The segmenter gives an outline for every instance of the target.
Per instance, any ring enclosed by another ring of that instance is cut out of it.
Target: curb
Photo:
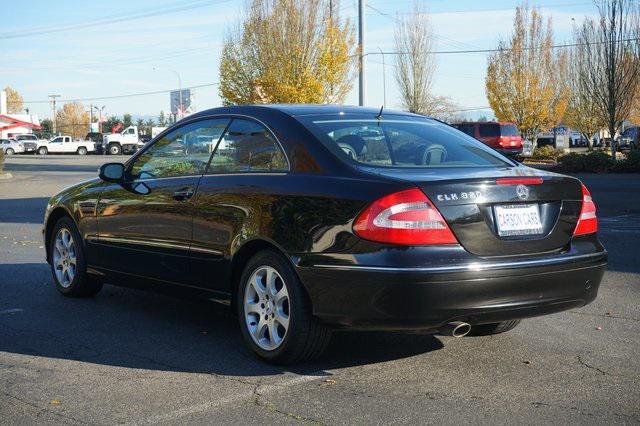
[[[13,177],[11,173],[7,172],[2,173],[1,171],[0,174],[0,180],[7,180],[12,178]]]

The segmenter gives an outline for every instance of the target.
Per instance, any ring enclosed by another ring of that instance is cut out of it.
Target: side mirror
[[[109,182],[120,182],[124,180],[125,168],[124,164],[120,163],[106,163],[99,167],[99,178],[104,181]]]

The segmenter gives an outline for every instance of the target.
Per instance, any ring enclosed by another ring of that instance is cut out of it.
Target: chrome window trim
[[[258,118],[244,114],[230,113],[223,113],[219,114],[212,114],[191,118],[187,118],[183,123],[181,120],[179,127],[171,126],[166,129],[144,145],[143,148],[134,153],[125,163],[125,170],[128,172],[134,161],[160,139],[170,132],[174,130],[197,121],[201,121],[209,119],[226,118],[231,119],[224,131],[210,156],[209,164],[210,163],[217,149],[217,146],[234,118],[242,118],[252,120],[263,126],[272,136],[279,146],[287,162],[287,171],[278,171],[273,173],[290,173],[291,171],[291,164],[286,151],[282,143],[268,125]],[[207,170],[205,168],[205,173],[197,176],[214,175],[228,175],[219,173],[213,174],[207,174]],[[267,172],[265,173],[272,174]]]

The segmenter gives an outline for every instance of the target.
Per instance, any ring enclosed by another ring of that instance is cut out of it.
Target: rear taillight
[[[580,216],[574,232],[574,236],[596,233],[598,227],[596,213],[596,206],[593,201],[590,193],[584,184],[582,184],[582,191],[583,201]]]
[[[423,245],[456,244],[457,240],[449,228],[446,222],[438,210],[423,192],[417,188],[386,195],[369,205],[356,219],[353,228],[355,233],[363,239],[378,242],[407,245]]]

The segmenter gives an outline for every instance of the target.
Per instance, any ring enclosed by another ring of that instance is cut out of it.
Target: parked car
[[[627,151],[636,149],[640,149],[640,127],[636,126],[626,128],[617,140],[618,149],[622,151]]]
[[[335,328],[437,332],[458,336],[502,333],[515,327],[521,319],[576,308],[595,300],[608,257],[597,237],[596,207],[587,188],[576,178],[530,168],[515,162],[440,121],[409,113],[357,107],[308,105],[228,106],[203,111],[180,121],[125,162],[101,165],[98,178],[75,185],[53,196],[46,207],[43,232],[46,255],[57,290],[67,296],[93,296],[105,283],[159,290],[177,289],[229,304],[237,313],[244,342],[260,357],[273,363],[293,363],[320,355]],[[217,141],[214,150],[186,150],[185,145],[192,136]],[[361,136],[373,126],[386,138]]]
[[[80,140],[75,140],[70,136],[59,136],[47,141],[40,141],[36,152],[41,155],[46,155],[50,153],[62,153],[84,155],[94,151],[94,143],[90,141]]]
[[[128,154],[134,153],[144,145],[139,139],[138,129],[137,126],[129,126],[119,133],[114,133],[104,134],[100,151],[112,155],[119,155],[123,153]]]
[[[507,156],[519,156],[522,152],[522,139],[516,125],[512,123],[498,122],[461,122],[453,124],[453,127],[479,140],[488,146]]]
[[[24,145],[20,142],[13,139],[0,139],[0,147],[4,153],[4,154],[8,155],[12,155],[22,153],[25,151]]]
[[[43,141],[43,139],[39,139],[36,135],[30,134],[23,134],[21,135],[17,135],[13,138],[17,141],[22,143],[24,147],[24,153],[31,154],[36,154],[37,147],[40,141]]]

